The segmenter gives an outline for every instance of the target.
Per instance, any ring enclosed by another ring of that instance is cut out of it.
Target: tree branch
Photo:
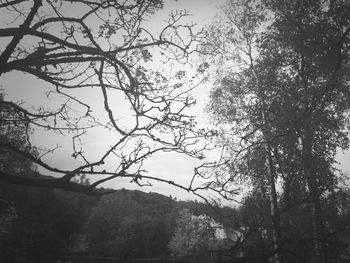
[[[69,191],[80,193],[88,195],[96,196],[108,194],[115,192],[115,190],[105,189],[98,189],[94,188],[89,185],[83,185],[78,183],[62,180],[59,177],[58,179],[47,175],[22,175],[10,174],[0,170],[0,181],[9,183],[13,183],[22,185],[38,187],[43,187],[52,189],[56,189],[56,188]]]
[[[35,15],[42,4],[42,0],[35,0],[32,8],[30,12],[24,22],[18,29],[14,35],[11,41],[7,46],[0,56],[0,68],[5,68],[5,66],[8,60],[18,44],[25,34],[26,30],[30,28],[29,27]],[[0,73],[4,73],[1,69]]]

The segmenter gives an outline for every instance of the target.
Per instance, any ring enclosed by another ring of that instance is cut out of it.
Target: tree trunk
[[[256,78],[259,89],[257,94],[261,102],[262,109],[261,113],[262,121],[262,130],[263,138],[265,142],[266,160],[266,164],[268,172],[268,184],[269,190],[270,208],[270,212],[272,223],[273,250],[273,263],[282,263],[281,252],[281,246],[282,234],[280,226],[280,215],[278,209],[278,203],[276,190],[275,183],[275,173],[273,160],[272,156],[271,137],[271,131],[269,123],[269,119],[266,115],[266,97],[263,90],[259,87],[259,78],[254,68],[253,59],[250,54],[251,67]]]
[[[304,169],[311,198],[311,202],[310,206],[312,225],[312,239],[313,245],[311,257],[311,263],[327,263],[327,254],[323,230],[323,223],[321,206],[320,202],[320,198],[319,187],[317,181],[317,175],[314,168],[313,164],[312,149],[312,139],[311,133],[308,128],[305,132],[305,138],[303,144],[303,149]]]
[[[311,262],[314,263],[327,263],[327,247],[325,238],[324,233],[324,225],[323,221],[322,210],[320,200],[320,196],[318,193],[317,189],[313,189],[311,195],[312,195],[311,208],[312,225],[313,237],[312,235],[313,241],[313,248]]]
[[[320,243],[320,239],[317,225],[316,212],[316,207],[314,202],[312,202],[311,205],[310,210],[311,208],[312,230],[313,247],[311,257],[311,263],[320,263],[321,261],[321,257],[320,252],[321,248]]]
[[[263,131],[264,140],[266,141],[265,145],[266,155],[266,164],[268,172],[268,182],[269,192],[270,208],[270,212],[272,224],[273,251],[273,263],[282,263],[281,254],[281,243],[282,237],[280,225],[280,215],[278,209],[278,204],[276,188],[275,183],[275,173],[271,147],[271,140],[270,142],[271,137],[265,114],[263,110],[262,117],[264,126]],[[261,96],[263,104],[265,110],[265,103],[264,96]]]
[[[280,221],[280,217],[278,209],[278,205],[277,194],[275,184],[275,175],[272,157],[271,153],[271,149],[269,145],[267,145],[267,156],[268,178],[269,186],[270,212],[272,223],[273,250],[273,257],[274,263],[280,263],[282,262],[281,255],[281,234]]]
[[[273,263],[282,263],[281,252],[281,243],[282,237],[280,225],[280,215],[278,209],[278,205],[277,194],[275,184],[275,173],[273,160],[272,156],[271,137],[269,124],[266,114],[265,109],[266,111],[265,97],[264,93],[260,89],[259,96],[261,100],[262,106],[262,119],[263,125],[262,131],[265,142],[266,160],[266,164],[268,172],[269,202],[270,200],[270,212],[272,224],[273,251]]]

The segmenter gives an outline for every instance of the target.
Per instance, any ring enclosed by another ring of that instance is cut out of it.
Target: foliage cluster
[[[328,203],[348,194],[348,186],[341,184],[346,178],[336,167],[336,154],[339,149],[347,150],[349,146],[348,132],[350,103],[349,82],[350,6],[348,1],[303,1],[299,0],[287,1],[264,0],[227,1],[221,17],[208,28],[208,40],[203,46],[203,51],[212,61],[215,57],[216,77],[208,110],[215,124],[221,126],[216,143],[222,147],[223,156],[219,163],[214,163],[210,172],[214,179],[207,184],[227,198],[236,193],[232,191],[242,181],[251,187],[243,206],[254,208],[261,216],[250,219],[256,225],[251,227],[263,242],[269,240],[269,245],[261,243],[259,250],[269,255],[276,262],[336,262],[340,260],[349,240],[335,242],[334,236],[349,235],[349,227],[335,224],[337,220],[345,220],[349,215],[334,213],[331,218]]]
[[[180,214],[176,222],[176,227],[174,231],[173,237],[169,243],[169,248],[173,255],[173,256],[182,258],[185,257],[194,256],[200,253],[204,254],[205,249],[209,242],[215,238],[214,220],[209,217],[205,215],[195,216],[187,209],[180,210]]]
[[[126,258],[155,257],[167,254],[167,246],[172,234],[176,215],[175,211],[176,203],[170,198],[152,193],[146,194],[142,192],[138,191],[118,190],[116,193],[102,197],[98,205],[89,217],[85,226],[85,230],[90,245],[89,252],[96,255],[108,255],[126,259]]]

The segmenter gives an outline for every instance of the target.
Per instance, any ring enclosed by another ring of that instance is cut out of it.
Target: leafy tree
[[[343,129],[347,123],[346,113],[349,108],[349,89],[348,85],[349,53],[348,47],[350,30],[348,13],[350,5],[345,1],[297,1],[231,1],[225,8],[226,19],[222,19],[210,29],[211,39],[206,45],[204,51],[219,55],[218,64],[223,69],[218,76],[211,97],[209,109],[217,122],[230,127],[222,133],[221,141],[225,148],[226,155],[213,171],[217,179],[210,185],[222,192],[232,193],[232,182],[248,178],[253,185],[262,191],[268,190],[271,207],[271,219],[273,227],[275,261],[281,261],[282,233],[281,212],[289,207],[307,203],[312,223],[312,252],[310,257],[313,262],[324,262],[328,260],[322,211],[321,196],[336,187],[338,178],[334,166],[337,147],[344,149],[348,147],[347,132]],[[282,185],[280,204],[275,186],[277,179]]]
[[[176,257],[192,257],[204,252],[203,250],[208,244],[208,240],[215,238],[215,230],[212,225],[213,220],[209,217],[204,215],[195,216],[187,209],[181,210],[178,218],[176,222],[176,227],[172,238],[169,244],[169,248],[172,254]]]
[[[269,210],[269,202],[268,198],[267,193],[260,192],[257,188],[243,198],[242,205],[237,209],[238,219],[238,223],[243,233],[244,240],[243,244],[243,249],[247,254],[251,255],[255,255],[261,258],[267,258],[270,254],[270,249],[272,241],[271,230],[271,222]]]
[[[280,220],[277,201],[275,161],[273,160],[272,129],[268,94],[256,64],[256,51],[262,29],[268,22],[268,13],[261,4],[256,1],[231,1],[224,8],[225,19],[221,20],[208,29],[209,41],[204,44],[203,52],[218,56],[218,67],[224,69],[219,72],[216,82],[211,94],[211,100],[208,106],[208,110],[217,125],[223,124],[225,128],[229,125],[230,129],[221,129],[219,140],[223,145],[225,155],[219,164],[214,163],[213,176],[218,179],[210,184],[226,198],[238,193],[234,188],[236,181],[249,179],[257,187],[263,187],[269,194],[273,236],[273,246],[275,261],[280,262],[281,237]],[[226,67],[225,61],[230,61]],[[229,169],[230,173],[224,171]]]
[[[10,79],[16,76],[36,84],[23,87],[42,99],[33,103],[28,101],[2,100],[1,106],[15,112],[15,119],[5,119],[6,123],[25,123],[33,128],[35,133],[42,134],[42,138],[54,137],[58,142],[62,140],[64,145],[71,144],[70,161],[62,167],[48,158],[49,153],[58,153],[61,144],[54,146],[44,143],[44,138],[36,147],[37,153],[33,154],[32,138],[28,132],[25,139],[28,147],[24,149],[8,141],[0,141],[0,148],[23,157],[56,177],[33,177],[26,173],[16,174],[1,169],[0,180],[13,183],[62,189],[89,194],[100,194],[95,188],[104,182],[117,178],[127,178],[140,185],[144,184],[142,179],[155,180],[182,187],[167,178],[158,178],[146,175],[142,166],[145,160],[155,153],[173,151],[186,154],[192,157],[201,157],[201,149],[195,149],[193,145],[199,135],[192,131],[196,121],[186,110],[195,103],[189,93],[199,82],[195,83],[195,78],[186,83],[186,72],[178,70],[180,65],[188,60],[191,53],[196,50],[198,41],[203,37],[201,32],[196,33],[192,26],[181,22],[188,14],[184,11],[172,12],[163,27],[157,33],[150,27],[148,22],[164,4],[161,0],[126,1],[122,2],[102,0],[98,1],[61,1],[38,0],[32,1],[20,0],[1,3],[0,8],[3,24],[0,30],[0,36],[5,44],[0,55],[0,75],[6,82],[5,91],[18,83],[13,84]],[[88,185],[77,184],[74,178],[84,176],[92,182]],[[173,65],[169,71],[163,70],[162,65],[167,62]],[[91,146],[91,141],[101,145],[101,152],[96,152],[97,147]],[[34,86],[45,87],[45,94],[39,93]],[[97,138],[111,138],[105,145]],[[195,189],[182,186],[190,191]],[[71,161],[72,165],[66,166]]]
[[[312,260],[316,262],[327,262],[327,247],[324,236],[325,232],[322,213],[321,200],[321,195],[335,186],[337,180],[333,166],[335,162],[335,154],[338,147],[346,149],[348,145],[347,133],[343,131],[347,121],[344,115],[349,107],[349,97],[346,72],[349,68],[347,43],[349,42],[350,22],[349,18],[341,14],[345,9],[349,10],[349,5],[343,1],[335,3],[326,3],[319,1],[308,3],[303,3],[296,1],[291,5],[285,5],[272,1],[266,3],[276,14],[276,21],[271,25],[272,33],[264,39],[273,43],[271,48],[266,49],[264,56],[269,64],[273,63],[278,65],[273,72],[280,75],[279,79],[275,77],[273,81],[277,87],[285,83],[287,92],[278,92],[286,97],[279,104],[278,109],[283,114],[275,114],[277,118],[282,117],[285,123],[289,121],[290,125],[278,125],[278,135],[287,130],[294,140],[294,148],[290,156],[301,164],[302,170],[299,179],[301,183],[305,182],[311,202],[311,213],[313,233],[313,249]],[[283,105],[289,105],[294,114],[289,111],[284,112]],[[287,67],[290,72],[283,73]],[[267,83],[271,84],[271,79],[267,79]],[[287,10],[284,14],[281,10]],[[284,145],[283,141],[279,144]],[[297,148],[297,157],[295,154]]]

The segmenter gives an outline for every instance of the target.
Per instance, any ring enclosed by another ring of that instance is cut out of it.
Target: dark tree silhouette
[[[194,118],[188,114],[187,109],[195,103],[189,93],[201,80],[195,77],[186,79],[186,73],[178,65],[187,62],[191,53],[196,51],[198,42],[203,36],[201,32],[195,33],[193,25],[180,22],[188,15],[186,11],[178,11],[170,14],[162,29],[154,33],[148,22],[163,5],[161,0],[123,1],[86,1],[82,0],[62,1],[41,0],[24,1],[1,1],[0,8],[1,16],[9,22],[4,24],[0,30],[1,41],[5,44],[0,56],[0,75],[4,80],[9,76],[21,76],[36,81],[36,85],[45,87],[48,101],[42,101],[38,104],[4,99],[0,101],[1,111],[12,112],[10,117],[2,114],[1,129],[23,125],[32,128],[35,133],[40,133],[58,141],[56,147],[45,145],[32,146],[31,135],[28,128],[25,132],[26,148],[20,147],[8,140],[1,140],[0,148],[20,155],[34,164],[39,168],[41,176],[34,176],[24,173],[14,173],[4,170],[0,170],[0,180],[19,184],[63,189],[90,194],[101,194],[96,189],[102,183],[120,177],[127,178],[140,185],[155,180],[181,187],[189,191],[196,191],[190,186],[183,186],[166,178],[147,176],[142,166],[145,159],[158,152],[174,151],[200,159],[202,150],[194,147],[199,135],[192,131],[195,124]],[[70,140],[73,150],[70,154],[74,168],[60,167],[56,164],[48,161],[47,154],[56,152],[61,139]],[[102,137],[111,138],[108,144],[95,149],[88,145],[93,142],[98,143]],[[17,82],[25,93],[31,92],[35,93],[36,87]],[[91,179],[91,183],[86,185],[75,183],[80,175]],[[167,62],[167,71],[160,67]],[[11,87],[5,86],[5,93]]]

